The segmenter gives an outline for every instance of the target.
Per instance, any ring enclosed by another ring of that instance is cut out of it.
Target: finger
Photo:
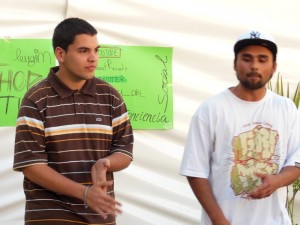
[[[104,181],[106,181],[106,175],[107,169],[108,168],[104,167],[100,169],[100,168],[96,166],[96,183]]]
[[[267,174],[265,174],[256,172],[253,174],[259,178],[263,179],[267,176],[269,175]]]
[[[99,182],[106,181],[106,170],[102,170],[104,169],[100,170],[96,165],[94,165],[91,170],[92,179],[93,183],[97,183]]]
[[[98,182],[105,181],[106,181],[106,176],[107,170],[110,165],[110,163],[108,159],[99,159],[92,167],[91,171],[92,175],[92,179],[94,184]]]
[[[107,195],[103,196],[104,203],[102,204],[104,205],[98,205],[102,207],[102,206],[108,210],[110,209],[110,212],[116,211],[121,212],[121,209],[120,209],[122,205],[121,202],[120,202],[116,200],[111,196],[110,195]]]
[[[119,214],[123,213],[119,210],[115,210],[117,211],[110,213],[106,213],[102,211],[99,211],[98,213],[102,218],[106,220],[108,217],[108,215],[110,215],[114,217],[115,219]]]
[[[108,216],[106,215],[108,214],[101,211],[98,211],[98,214],[105,220],[106,220]]]
[[[113,181],[111,180],[109,181],[103,181],[98,183],[99,186],[112,187],[113,183]]]
[[[259,198],[263,198],[268,196],[272,193],[271,192],[267,187],[268,186],[263,185],[259,187],[252,191],[248,194],[249,197],[258,199]]]
[[[120,207],[121,204],[117,202],[114,202],[117,204],[112,203],[108,203],[108,201],[104,202],[106,203],[100,204],[99,204],[97,208],[96,209],[96,210],[99,214],[103,216],[109,214],[113,215],[114,216],[115,216],[122,213],[122,211]]]
[[[107,188],[111,188],[113,185],[113,181],[100,181],[95,184],[98,188],[99,188],[103,190],[107,190]],[[106,194],[106,191],[105,192]]]

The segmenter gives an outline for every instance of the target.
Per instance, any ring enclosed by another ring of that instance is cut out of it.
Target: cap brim
[[[277,48],[276,44],[268,40],[262,39],[243,39],[245,40],[240,40],[235,44],[234,49],[235,54],[236,54],[243,48],[250,45],[257,45],[262,46],[269,49],[275,56],[277,53]]]

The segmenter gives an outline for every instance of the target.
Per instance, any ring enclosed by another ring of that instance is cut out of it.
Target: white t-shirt
[[[244,101],[234,95],[229,88],[216,96],[204,102],[195,113],[191,122],[180,170],[180,174],[185,176],[207,178],[210,182],[215,196],[227,219],[234,225],[287,225],[291,224],[285,205],[286,191],[285,187],[279,189],[267,198],[256,200],[243,198],[247,193],[262,183],[254,174],[256,172],[260,173],[275,174],[279,173],[284,166],[293,166],[300,161],[300,123],[299,112],[291,100],[280,96],[269,90],[262,100],[254,102]],[[210,220],[203,209],[201,224],[210,225]]]

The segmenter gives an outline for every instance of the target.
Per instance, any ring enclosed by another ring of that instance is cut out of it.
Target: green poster
[[[162,47],[130,46],[122,46],[102,45],[99,51],[99,61],[95,76],[101,78],[114,86],[122,95],[126,103],[131,121],[134,129],[169,129],[173,128],[173,104],[172,81],[172,48]],[[55,66],[56,62],[53,52],[50,39],[12,39],[6,40],[0,39],[0,126],[15,126],[18,110],[23,96],[30,87],[48,75],[49,68]]]
[[[173,128],[173,104],[172,81],[172,48],[164,47],[125,46],[114,46],[106,45],[100,47],[99,56],[99,60],[98,67],[96,71],[96,76],[112,84],[122,95],[126,103],[131,121],[134,129],[169,129]]]
[[[55,66],[56,63],[51,44],[51,40],[47,39],[0,39],[0,50],[1,48],[0,57],[0,126],[15,126],[19,107],[24,95],[30,87],[45,77],[48,73],[50,67]]]

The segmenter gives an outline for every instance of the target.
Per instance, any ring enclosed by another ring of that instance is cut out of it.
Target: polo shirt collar
[[[48,75],[48,80],[51,85],[53,88],[61,98],[65,98],[70,96],[74,94],[75,92],[79,92],[83,94],[94,96],[96,92],[96,82],[95,77],[91,79],[86,81],[86,82],[80,91],[74,90],[73,90],[68,87],[57,77],[56,73],[59,69],[58,65],[57,67],[52,67]]]

